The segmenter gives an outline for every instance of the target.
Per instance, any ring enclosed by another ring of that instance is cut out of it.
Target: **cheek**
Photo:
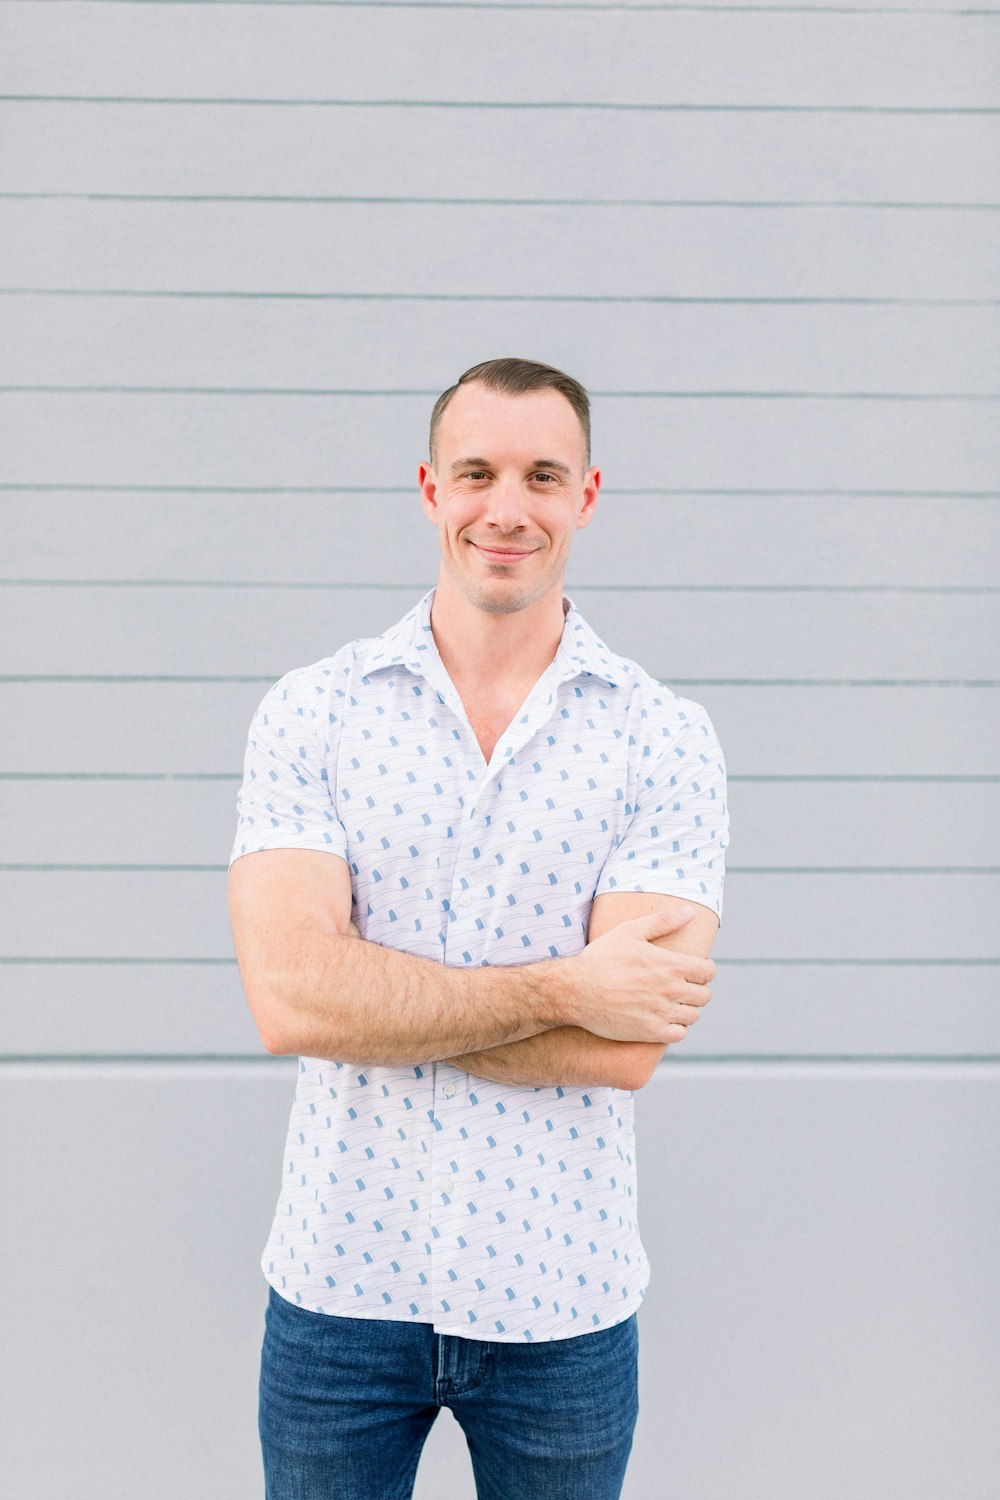
[[[455,496],[450,498],[444,511],[443,516],[444,525],[450,533],[456,533],[467,527],[474,520],[475,502],[462,497]]]

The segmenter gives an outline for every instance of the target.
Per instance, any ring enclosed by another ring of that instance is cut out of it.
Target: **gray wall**
[[[568,367],[594,391],[596,455],[607,475],[602,515],[577,540],[568,589],[609,642],[711,709],[729,760],[734,838],[716,996],[702,1023],[639,1097],[641,1217],[655,1275],[641,1316],[643,1415],[626,1493],[630,1500],[983,1500],[997,1491],[998,987],[997,541],[997,12],[816,5],[46,3],[0,6],[0,618],[4,706],[0,769],[5,1250],[3,1490],[37,1500],[243,1500],[260,1494],[254,1391],[265,1286],[256,1264],[273,1208],[295,1063],[262,1055],[233,966],[223,892],[243,743],[253,707],[277,675],[393,622],[434,579],[436,542],[413,497],[431,399],[470,362],[520,352]],[[420,1500],[472,1494],[467,1457],[447,1415],[433,1432],[418,1484]]]

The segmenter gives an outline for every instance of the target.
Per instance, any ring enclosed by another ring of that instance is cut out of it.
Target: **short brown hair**
[[[555,368],[545,364],[518,358],[499,358],[477,364],[464,372],[456,383],[443,392],[434,405],[430,423],[429,452],[433,464],[435,441],[440,420],[455,391],[465,383],[478,382],[493,390],[510,395],[516,395],[552,388],[565,396],[576,413],[583,433],[586,465],[590,464],[590,406],[587,392],[578,381]]]

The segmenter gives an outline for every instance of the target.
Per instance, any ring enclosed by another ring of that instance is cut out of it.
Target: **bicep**
[[[291,955],[308,951],[316,941],[350,932],[352,899],[350,872],[345,861],[337,855],[314,850],[274,849],[248,853],[234,860],[229,873],[229,908],[238,960],[251,1003],[251,990],[266,986],[268,978],[281,971]]]
[[[687,907],[695,912],[690,921],[676,931],[654,940],[659,947],[707,958],[719,927],[719,920],[714,911],[687,898],[651,892],[605,892],[595,897],[591,910],[588,931],[588,944],[623,922],[672,908]]]

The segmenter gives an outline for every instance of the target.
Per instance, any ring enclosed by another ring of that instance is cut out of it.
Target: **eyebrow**
[[[540,469],[553,469],[567,476],[572,473],[570,467],[558,460],[544,458],[535,461],[529,466],[531,470]],[[479,457],[469,457],[455,461],[451,466],[452,472],[468,467],[491,468],[490,460]]]

